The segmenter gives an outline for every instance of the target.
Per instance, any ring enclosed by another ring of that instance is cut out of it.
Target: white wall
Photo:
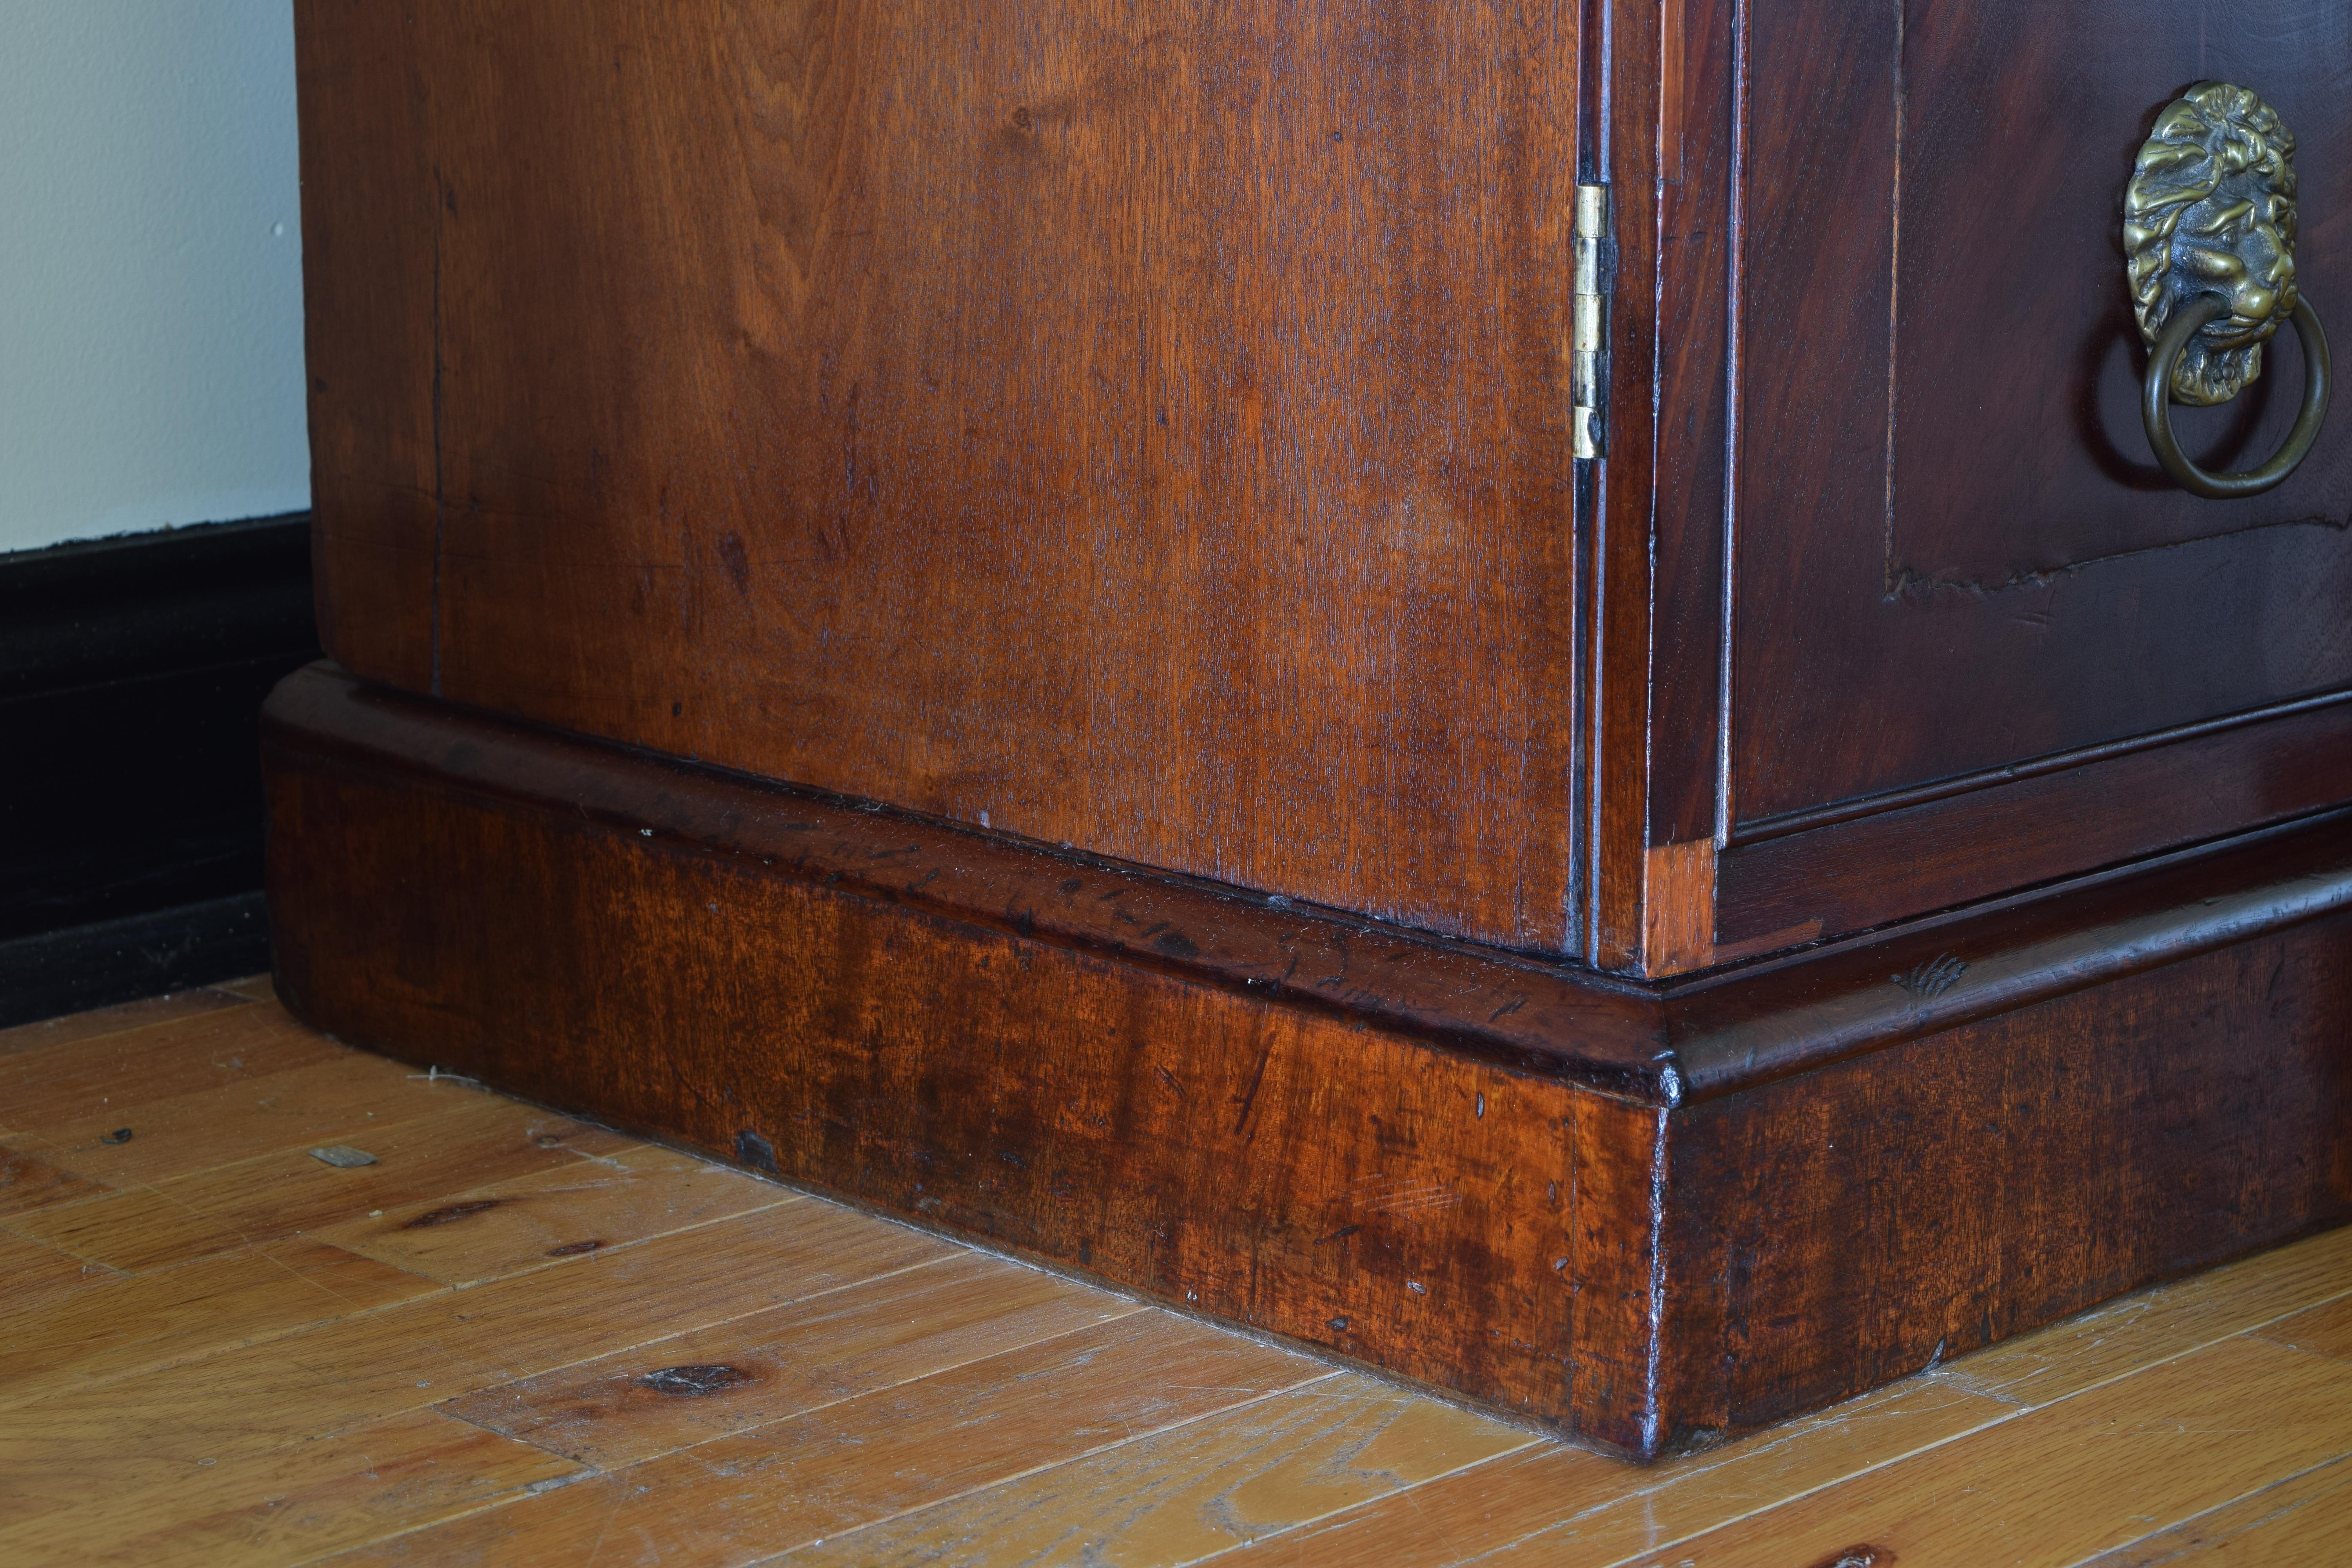
[[[309,504],[290,0],[0,0],[0,552],[166,526],[283,513]]]

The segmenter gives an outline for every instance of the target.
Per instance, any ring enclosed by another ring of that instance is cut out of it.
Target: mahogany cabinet
[[[288,1004],[331,1030],[1350,1357],[1643,1458],[1815,1406],[2147,1282],[2351,1214],[2352,424],[2326,425],[2321,315],[2352,308],[2352,27],[2309,4],[1541,0],[1512,7],[1123,0],[299,0],[299,43],[321,666],[282,686],[268,715],[273,925]],[[2208,472],[2302,451],[2284,482],[2240,500],[2193,495],[2150,449],[2158,419]],[[2150,356],[2263,372],[2216,406],[2147,398]]]

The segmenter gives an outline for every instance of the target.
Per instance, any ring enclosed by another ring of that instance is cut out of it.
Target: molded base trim
[[[2352,1104],[2344,1024],[2352,997],[2351,847],[2340,823],[2048,900],[1690,984],[1643,986],[531,729],[365,688],[317,666],[279,688],[264,728],[278,992],[299,1016],[343,1038],[735,1160],[1333,1352],[1643,1458],[1813,1408],[2159,1278],[2352,1215]]]

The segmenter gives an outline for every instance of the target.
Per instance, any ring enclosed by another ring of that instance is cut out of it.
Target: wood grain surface
[[[1759,1436],[1644,1468],[1559,1444],[1507,1424],[675,1153],[623,1142],[569,1160],[583,1175],[571,1217],[612,1245],[552,1261],[528,1257],[462,1290],[322,1239],[377,1223],[356,1191],[341,1213],[303,1212],[299,1235],[125,1274],[0,1228],[10,1286],[0,1321],[0,1558],[30,1563],[1082,1563],[1152,1568],[1211,1562],[1448,1568],[1472,1561],[1616,1565],[1830,1561],[1857,1546],[1900,1563],[2333,1568],[2352,1533],[2352,1233],[2336,1231],[2127,1298]],[[600,1172],[686,1173],[777,1200],[720,1215],[684,1210],[662,1231],[637,1193]],[[92,1100],[136,1098],[137,1071],[104,1072],[140,1023],[121,1017],[52,1041]],[[267,993],[205,1000],[268,1037],[291,1032]],[[151,1045],[207,1016],[177,1007],[148,1016]],[[498,1234],[495,1208],[426,1228]],[[463,1208],[472,1189],[455,1175],[425,1211]],[[47,1254],[68,1295],[27,1294]],[[373,1064],[320,1041],[363,1085]]]
[[[2352,1216],[2352,1079],[2339,1029],[2352,980],[2352,836],[2336,821],[1717,980],[1643,988],[1370,925],[440,710],[316,670],[282,689],[268,725],[281,995],[335,1035],[853,1196],[1650,1458],[1819,1407],[2145,1284]]]
[[[290,717],[278,728],[278,905],[289,955],[280,987],[314,1021],[572,1105],[1048,1257],[1249,1324],[1373,1359],[1390,1369],[1642,1451],[1656,1449],[1651,1211],[1658,1111],[1425,1046],[1328,1008],[1283,1005],[1281,983],[1212,990],[928,913],[876,931],[874,900],[747,861],[719,889],[702,881],[712,862],[676,837],[580,825],[579,807],[495,817],[433,806],[398,830],[412,850],[389,860],[348,835],[389,826],[405,790],[387,790]],[[551,975],[574,965],[516,1025],[427,999],[467,973],[440,946],[448,939]],[[427,981],[373,996],[342,988],[364,970],[337,910],[424,943],[387,971]],[[653,1056],[614,1056],[600,1020],[644,1003],[615,977],[677,990]],[[479,864],[487,829],[509,868],[494,896],[415,905],[430,868]],[[893,826],[878,861],[852,837],[840,849],[903,887],[929,882]],[[1164,955],[1225,946],[1218,927],[1159,921],[1139,934]],[[375,699],[349,703],[323,676],[301,690],[362,723],[389,711]],[[871,820],[808,803],[797,826],[860,836]],[[720,983],[698,941],[716,929],[745,945]],[[520,958],[513,940],[556,931],[550,915],[574,922],[556,948]],[[605,924],[598,910],[664,909],[646,929]],[[1119,907],[1123,889],[1098,875],[1089,908]],[[843,990],[799,978],[835,970],[869,977]],[[427,1042],[408,1027],[420,1005],[441,1020]],[[501,768],[506,751],[487,733],[474,762]],[[744,1055],[749,1038],[814,1053]],[[774,951],[780,932],[806,933],[813,946]],[[1349,1099],[1335,1117],[1332,1062]],[[1342,988],[1352,960],[1337,932]],[[719,818],[761,832],[727,805]]]
[[[2043,1561],[2070,1563],[2110,1550],[2244,1496],[2274,1477],[2295,1475],[2345,1455],[2345,1412],[2352,1401],[2352,1367],[2241,1337],[1970,1434],[1676,1545],[1671,1556],[1643,1554],[1643,1564],[1747,1565],[1767,1553],[1798,1563],[1832,1562],[1863,1543],[1895,1563],[1961,1566],[2000,1560],[2006,1543],[2025,1533]],[[2142,1414],[2141,1400],[2154,1400],[2165,1414],[2152,1419]]]
[[[606,1469],[755,1428],[955,1365],[1009,1352],[1142,1311],[1141,1304],[1039,1271],[1011,1268],[982,1254],[964,1254],[839,1289],[817,1300],[743,1315],[717,1326],[677,1334],[455,1400],[445,1408],[473,1422]],[[941,1361],[943,1343],[964,1361]]]
[[[956,1497],[1006,1476],[1080,1458],[1157,1428],[1184,1425],[1333,1374],[1318,1363],[1207,1327],[1150,1312],[1124,1318],[948,1369],[640,1462],[616,1473],[389,1542],[355,1560],[422,1563],[580,1560],[610,1552],[696,1568],[780,1554]]]
[[[1579,6],[1396,11],[1355,0],[1323,11],[1118,3],[673,5],[408,2],[367,15],[322,0],[299,6],[321,604],[326,645],[368,677],[681,754],[1514,945],[1566,945],[1571,595],[1565,368]]]
[[[1789,7],[1758,15],[1751,34],[1744,259],[1743,467],[1739,473],[1728,771],[1735,824],[1967,774],[1997,790],[2008,764],[2335,690],[2352,681],[2352,646],[2326,605],[2352,587],[2352,445],[2335,436],[2284,488],[2240,506],[2198,500],[2156,470],[2136,413],[2143,362],[2123,279],[2119,203],[2133,155],[2161,108],[2198,79],[2233,80],[2265,96],[2294,131],[2304,226],[2297,274],[2319,310],[2352,308],[2352,167],[2333,100],[2352,60],[2352,37],[2307,0],[2252,0],[2217,22],[2194,0],[2048,7],[1912,1],[1895,5]],[[2258,462],[2291,421],[2301,371],[2295,350],[2272,349],[2259,393],[2181,422],[2185,440],[2220,460]],[[2236,758],[2209,764],[2222,788],[2259,791],[2266,768]],[[1978,853],[2009,865],[2012,886],[2047,862],[2003,840]],[[2060,819],[2095,826],[2104,811],[2089,799],[2059,807]]]
[[[1714,937],[1727,950],[1766,951],[1791,941],[1876,925],[1929,908],[1978,902],[2013,887],[2021,862],[2051,876],[2077,874],[2140,858],[2180,844],[2211,841],[2249,826],[2305,816],[2338,803],[2352,768],[2352,703],[2330,697],[2247,722],[2179,736],[2163,744],[2099,749],[2035,767],[2002,770],[2000,779],[1963,779],[1878,802],[1876,810],[1824,814],[1737,844],[1720,858]],[[1980,849],[1987,841],[2001,842],[2015,858],[1990,861]],[[1906,868],[1900,879],[1883,874],[1896,861]]]
[[[2149,463],[2132,412],[2139,366],[2116,237],[2130,150],[2180,87],[2224,72],[2266,93],[2302,138],[2302,280],[2315,300],[2352,289],[2338,244],[2352,199],[2326,109],[2352,47],[2307,0],[2255,0],[2211,26],[2195,5],[1802,6],[1753,18],[1725,0],[1569,0],[1403,16],[1358,0],[1317,12],[1078,0],[946,12],[921,0],[633,5],[314,0],[298,6],[321,625],[336,657],[365,678],[593,734],[1444,932],[1652,975],[1679,973],[1963,904],[2342,803],[2341,728],[2294,721],[2294,703],[2346,690],[2347,447],[2329,442],[2275,495],[2222,507],[2179,492]],[[1567,456],[1568,216],[1577,181],[1609,186],[1606,460]],[[2189,413],[2190,444],[2216,463],[2270,446],[2291,407],[2292,350],[2237,407]]]
[[[2352,1555],[2352,1464],[2340,1458],[2211,1510],[2158,1535],[2121,1547],[2095,1560],[2085,1568],[2156,1568],[2168,1563],[2192,1563],[2203,1568],[2330,1568]]]

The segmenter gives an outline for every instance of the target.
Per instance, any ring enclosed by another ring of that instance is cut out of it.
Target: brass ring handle
[[[2143,415],[2149,442],[2164,468],[2187,490],[2209,500],[2248,498],[2273,489],[2291,474],[2313,447],[2326,414],[2330,393],[2330,361],[2324,331],[2307,300],[2298,298],[2291,317],[2302,344],[2305,364],[2305,388],[2300,414],[2279,452],[2255,469],[2212,475],[2198,466],[2182,452],[2170,425],[2169,411],[2175,363],[2190,339],[2206,325],[2230,312],[2231,306],[2223,295],[2208,292],[2174,311],[2151,353],[2144,384]]]

